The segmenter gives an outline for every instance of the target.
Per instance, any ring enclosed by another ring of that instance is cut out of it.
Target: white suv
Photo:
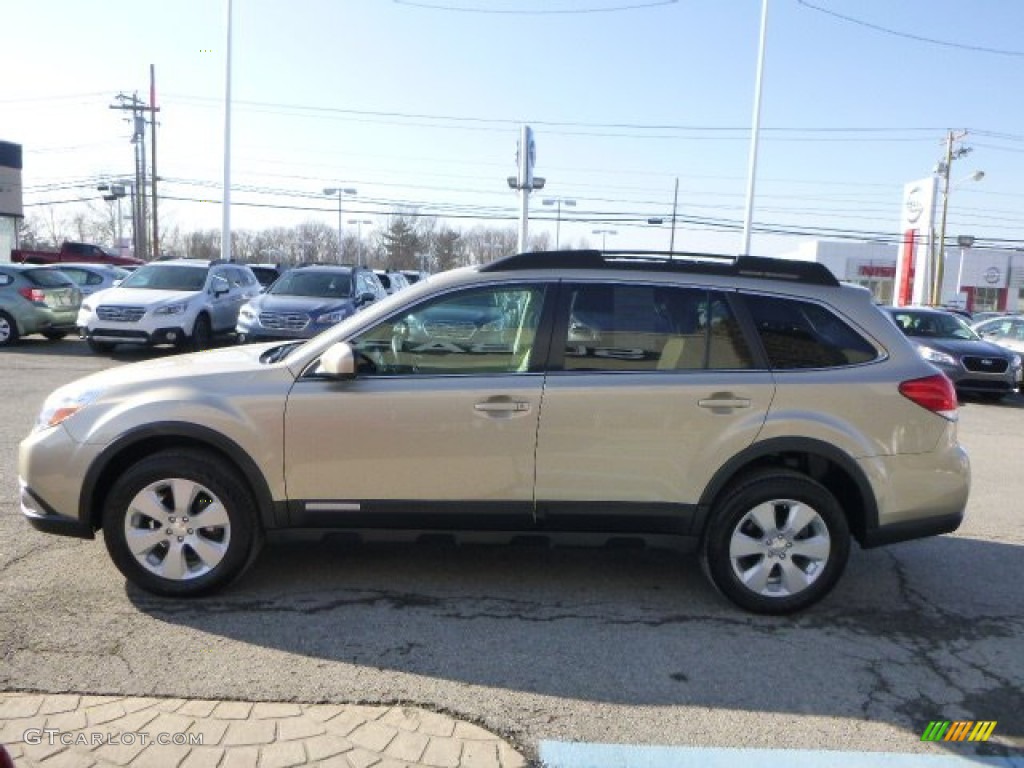
[[[169,344],[194,350],[206,349],[214,335],[233,332],[241,305],[260,293],[260,283],[246,264],[188,259],[176,259],[149,263],[136,270],[118,286],[93,294],[82,304],[77,321],[80,333],[94,352],[109,352],[118,343],[150,345]]]

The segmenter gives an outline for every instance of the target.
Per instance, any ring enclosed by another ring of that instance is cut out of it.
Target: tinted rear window
[[[744,298],[752,315],[771,368],[778,369],[816,368],[859,364],[875,359],[878,355],[873,345],[865,339],[831,311],[817,304],[775,297],[749,295]]]
[[[64,287],[73,284],[68,276],[56,270],[48,269],[34,269],[21,272],[25,278],[35,285],[43,288],[50,287]]]

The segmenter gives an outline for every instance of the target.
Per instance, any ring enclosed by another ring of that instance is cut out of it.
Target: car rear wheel
[[[0,347],[11,345],[15,344],[18,340],[19,336],[16,323],[12,317],[4,312],[0,312]]]
[[[128,580],[145,590],[158,595],[182,597],[206,594],[222,587],[237,578],[256,555],[262,542],[262,534],[251,495],[235,469],[215,455],[202,452],[169,450],[143,459],[131,467],[117,480],[105,503],[102,519],[105,542],[113,562]]]
[[[821,599],[831,590],[844,570],[849,555],[850,537],[847,520],[835,497],[823,486],[805,475],[787,470],[771,470],[758,473],[734,486],[715,507],[701,548],[702,565],[713,584],[729,599],[744,609],[757,613],[781,615],[804,609]]]

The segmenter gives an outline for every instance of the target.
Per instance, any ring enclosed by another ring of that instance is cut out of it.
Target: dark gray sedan
[[[884,307],[883,309],[914,343],[922,357],[943,371],[953,382],[958,392],[978,395],[986,399],[997,400],[1021,387],[1022,367],[1020,355],[983,339],[968,326],[966,322],[954,313],[939,309],[911,307]]]

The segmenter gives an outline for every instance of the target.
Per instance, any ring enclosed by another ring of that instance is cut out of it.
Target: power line
[[[630,4],[619,3],[612,6],[598,6],[586,8],[564,9],[547,8],[543,9],[503,9],[480,6],[457,5],[427,2],[423,0],[392,0],[396,4],[430,10],[464,13],[516,15],[550,15],[554,14],[569,15],[577,15],[618,12],[643,9],[675,4],[679,0],[651,0]]]
[[[886,34],[929,44],[951,48],[983,53],[1016,57],[1024,57],[1024,51],[1001,49],[941,40],[892,29],[833,11],[813,4],[804,0],[797,0],[798,4],[815,11],[861,26]]]

